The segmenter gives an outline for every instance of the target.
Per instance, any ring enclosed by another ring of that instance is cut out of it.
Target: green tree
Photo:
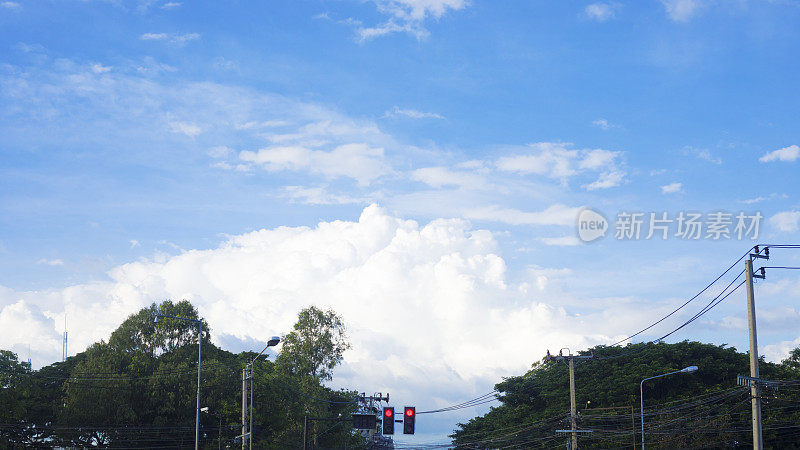
[[[197,367],[197,328],[194,324],[172,319],[153,321],[155,313],[203,320],[188,301],[173,302],[168,300],[142,309],[129,317],[104,341],[98,342],[64,362],[58,362],[33,372],[11,352],[0,352],[0,447],[82,447],[101,446],[134,448],[190,446],[193,442]],[[347,344],[341,319],[334,312],[309,309],[300,314],[287,348],[293,356],[280,367],[278,363],[261,359],[254,366],[254,436],[259,448],[297,448],[302,440],[303,416],[332,418],[347,417],[355,409],[354,392],[332,390],[320,384],[322,379],[330,379],[331,369],[339,363]],[[256,355],[252,352],[233,354],[211,344],[209,328],[204,325],[201,395],[201,405],[209,408],[210,414],[201,414],[201,445],[215,449],[218,444],[235,446],[235,436],[240,435],[241,377],[243,367]],[[358,447],[359,440],[346,423],[331,422],[324,424],[312,423],[311,436],[320,448]],[[301,365],[286,364],[300,360]]]
[[[749,373],[749,360],[747,354],[737,352],[734,348],[685,341],[676,344],[652,343],[633,344],[626,347],[599,346],[580,354],[599,357],[575,363],[576,397],[579,408],[578,428],[596,430],[579,438],[581,448],[615,448],[631,444],[638,435],[639,384],[642,379],[694,365],[701,369],[690,375],[676,375],[644,385],[645,404],[651,415],[646,420],[651,423],[648,442],[652,448],[699,448],[734,447],[749,440],[749,390],[736,384],[736,375]],[[554,430],[569,428],[569,386],[567,365],[543,360],[534,364],[526,374],[505,379],[496,385],[500,403],[486,414],[461,424],[452,436],[458,448],[541,448],[564,443]],[[790,384],[778,391],[762,391],[765,448],[798,448],[794,429],[800,421],[800,393]],[[797,373],[784,364],[769,363],[761,360],[760,377],[772,380],[797,380]]]
[[[0,406],[0,424],[4,424],[5,427],[0,435],[0,447],[8,447],[14,442],[23,442],[27,441],[28,423],[25,419],[28,403],[26,398],[30,395],[31,385],[29,381],[30,367],[28,363],[19,361],[15,353],[5,350],[0,350]]]
[[[782,361],[782,365],[792,370],[798,375],[800,375],[800,346],[791,351],[788,357]]]
[[[282,349],[277,361],[280,368],[293,375],[301,377],[309,377],[316,380],[330,380],[332,376],[332,370],[341,362],[344,352],[351,347],[346,336],[345,327],[340,317],[332,310],[323,311],[313,305],[300,311],[298,319],[291,332],[285,337]]]

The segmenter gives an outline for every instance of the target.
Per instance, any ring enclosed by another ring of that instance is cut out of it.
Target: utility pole
[[[574,360],[577,359],[589,359],[594,358],[594,355],[581,356],[577,355],[570,355],[564,356],[562,352],[563,348],[559,351],[559,356],[551,356],[548,349],[547,358],[552,361],[558,361],[567,360],[569,365],[570,397],[571,434],[570,444],[572,450],[577,450],[577,417],[575,393]]]
[[[574,361],[573,357],[568,359],[569,369],[570,393],[570,406],[571,426],[572,434],[571,441],[572,450],[577,450],[577,433],[574,431],[577,429],[576,416],[575,382],[574,371]]]
[[[631,405],[631,414],[632,430],[633,446],[633,450],[636,450],[636,443],[635,422],[634,407],[635,406]]]
[[[245,365],[242,372],[242,410],[241,414],[242,426],[242,431],[241,435],[242,439],[242,450],[246,450],[246,446],[247,426],[246,418],[247,404],[247,366]]]
[[[754,297],[753,278],[766,278],[763,268],[760,274],[754,274],[752,260],[758,258],[769,259],[769,250],[765,248],[765,255],[761,255],[758,246],[754,246],[755,253],[750,253],[748,258],[745,259],[745,269],[747,298],[748,320],[750,350],[749,354],[750,364],[750,376],[753,378],[759,378],[759,361],[757,345],[756,314]],[[763,450],[763,444],[761,410],[761,402],[758,383],[751,381],[751,399],[753,446],[753,450]]]
[[[307,436],[308,420],[308,416],[306,415],[304,416],[303,437],[303,450],[307,450]]]

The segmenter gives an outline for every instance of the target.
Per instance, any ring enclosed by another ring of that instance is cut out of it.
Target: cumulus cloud
[[[780,212],[770,217],[769,221],[772,226],[783,232],[794,232],[798,231],[800,222],[800,211],[783,211],[785,212]]]
[[[360,27],[356,29],[361,42],[390,34],[400,32],[411,34],[418,39],[422,39],[428,36],[429,32],[425,27],[425,21],[429,19],[439,19],[450,10],[460,10],[467,6],[467,0],[373,0],[379,11],[390,17],[386,22],[372,27]]]
[[[780,149],[769,152],[765,154],[761,157],[759,159],[760,162],[772,162],[777,161],[788,162],[792,162],[800,159],[800,148],[796,145],[792,145]]]
[[[274,147],[262,149],[257,151],[241,151],[239,157],[242,161],[258,165],[269,171],[288,170],[307,170],[313,173],[318,173],[330,178],[347,177],[354,179],[361,185],[367,185],[372,181],[391,172],[391,168],[384,160],[384,150],[380,148],[373,148],[363,144],[345,144],[337,147],[330,151],[308,149],[300,146]]]
[[[791,341],[782,341],[778,343],[764,346],[760,351],[767,361],[779,362],[787,358],[792,350],[800,346],[800,337]]]
[[[496,166],[500,171],[514,172],[525,175],[530,174],[542,175],[552,178],[559,179],[565,184],[570,177],[589,171],[602,172],[597,180],[583,186],[588,190],[601,189],[617,186],[624,181],[624,172],[618,168],[621,153],[600,149],[587,149],[579,150],[571,148],[571,144],[567,143],[539,142],[528,146],[529,152],[512,156],[506,156],[499,158],[496,162]]]
[[[669,184],[661,186],[660,187],[662,194],[668,194],[680,192],[682,188],[682,183],[678,182],[674,182]]]
[[[21,5],[19,3],[11,1],[5,1],[1,3],[0,2],[0,6],[7,9],[14,10],[19,10],[21,9]]]
[[[584,14],[589,18],[596,21],[601,22],[607,21],[615,16],[616,11],[620,6],[616,3],[599,2],[588,5],[584,8]]]
[[[565,310],[542,302],[508,279],[506,265],[492,233],[474,228],[461,219],[436,219],[424,224],[399,218],[374,205],[364,209],[357,221],[322,222],[314,227],[277,227],[230,237],[214,249],[182,251],[171,257],[127,263],[110,270],[108,281],[43,291],[18,292],[0,287],[0,348],[31,344],[37,365],[52,362],[60,348],[59,337],[64,316],[81,318],[81,323],[69,326],[72,354],[108,336],[128,315],[156,300],[185,298],[193,302],[210,325],[215,342],[248,342],[290,330],[299,309],[312,304],[339,312],[347,324],[353,345],[333,380],[337,385],[391,391],[398,398],[427,395],[432,406],[450,403],[478,390],[487,389],[502,376],[522,372],[551,348],[568,345],[576,349],[612,340],[587,318],[570,317]],[[537,282],[533,276],[524,282],[534,286]],[[453,391],[442,390],[441,386],[456,386]]]
[[[384,117],[396,117],[401,116],[414,119],[425,119],[429,118],[434,119],[445,119],[442,115],[435,113],[429,112],[425,112],[412,109],[403,109],[395,105],[391,110],[387,111],[384,115]]]

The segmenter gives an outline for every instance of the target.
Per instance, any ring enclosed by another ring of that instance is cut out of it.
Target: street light
[[[690,373],[694,372],[698,370],[698,366],[689,366],[680,370],[667,373],[643,379],[640,383],[640,401],[641,409],[640,413],[641,421],[641,429],[642,439],[641,446],[642,450],[644,450],[645,441],[644,426],[644,419],[643,396],[643,385],[644,381],[667,376],[678,373]]]
[[[199,417],[201,408],[200,407],[200,391],[201,375],[202,333],[202,328],[203,324],[201,320],[167,315],[163,314],[155,314],[154,319],[154,323],[159,323],[159,318],[169,318],[191,322],[198,326],[198,368],[197,387],[196,410],[196,419],[195,442],[195,450],[198,450],[199,444]]]
[[[222,417],[215,413],[210,411],[209,407],[208,406],[200,408],[201,411],[217,418],[219,422],[218,427],[218,449],[221,450],[221,444],[222,422]]]
[[[247,435],[249,443],[249,449],[252,450],[252,446],[253,414],[253,386],[254,384],[253,367],[254,362],[270,347],[275,346],[280,342],[280,337],[274,336],[268,340],[266,345],[264,349],[255,357],[251,360],[249,364],[250,368],[249,370],[250,378],[250,408],[249,429]]]

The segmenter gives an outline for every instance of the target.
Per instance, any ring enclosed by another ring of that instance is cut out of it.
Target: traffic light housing
[[[384,407],[383,410],[382,420],[382,424],[383,434],[388,435],[394,434],[395,417],[394,412],[394,407]]]
[[[416,414],[415,411],[415,407],[404,407],[403,426],[403,434],[414,434],[415,428],[415,418]]]

